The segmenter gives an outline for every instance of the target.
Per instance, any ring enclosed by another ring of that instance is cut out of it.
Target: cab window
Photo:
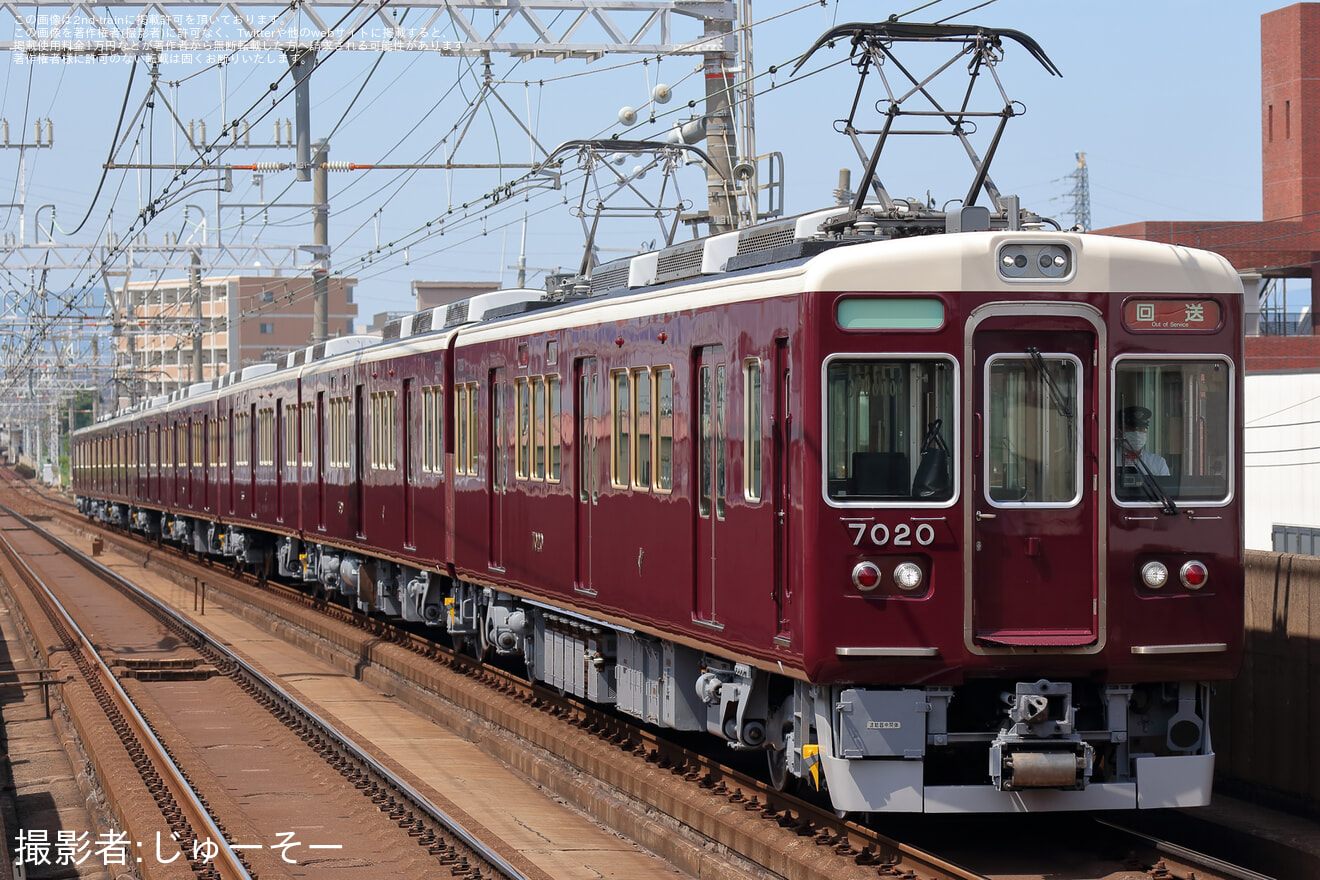
[[[955,370],[952,360],[941,358],[859,358],[842,356],[826,362],[826,489],[829,500],[841,503],[946,503],[954,497],[956,458],[951,454],[955,439]]]

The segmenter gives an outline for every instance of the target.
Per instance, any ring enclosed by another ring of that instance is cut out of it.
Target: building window
[[[266,335],[273,334],[275,326],[273,322],[261,322],[259,326],[259,332]]]
[[[260,303],[273,303],[275,298],[274,291],[267,290],[260,293]]]

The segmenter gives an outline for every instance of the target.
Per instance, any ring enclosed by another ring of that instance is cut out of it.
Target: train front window
[[[956,427],[953,414],[956,393],[954,364],[950,359],[849,358],[833,358],[826,365],[826,481],[828,497],[836,502],[887,503],[946,503],[954,497]]]
[[[991,504],[1001,505],[1073,506],[1081,498],[1081,431],[1085,421],[1078,413],[1078,388],[1082,370],[1080,361],[1070,354],[1044,354],[1030,348],[1027,353],[991,357],[986,373],[985,482]]]
[[[1167,501],[1208,503],[1223,502],[1230,498],[1232,364],[1220,357],[1120,358],[1114,366],[1112,423],[1114,497],[1120,504],[1167,505]]]

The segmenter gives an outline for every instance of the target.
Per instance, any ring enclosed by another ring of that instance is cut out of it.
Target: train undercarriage
[[[838,812],[974,812],[1182,807],[1208,804],[1214,763],[1209,726],[1210,684],[1189,681],[1133,684],[1041,679],[972,680],[956,686],[867,687],[858,685],[815,685],[485,586],[297,537],[80,497],[78,509],[95,520],[295,581],[350,607],[440,629],[478,653],[524,662],[528,676],[575,697],[606,705],[655,727],[710,733],[737,750],[765,752],[771,778],[780,788],[792,784],[825,793]]]

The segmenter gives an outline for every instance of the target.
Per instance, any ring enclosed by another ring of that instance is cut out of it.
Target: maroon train
[[[825,789],[839,811],[972,811],[1099,809],[1203,804],[1208,800],[1214,760],[1208,725],[1209,682],[1234,676],[1240,661],[1243,608],[1241,283],[1224,259],[1187,248],[1060,232],[1001,213],[980,231],[899,236],[878,217],[836,209],[608,263],[569,292],[508,290],[409,316],[375,339],[339,339],[113,415],[76,434],[74,479],[81,509],[93,517],[303,581],[361,609],[433,624],[483,651],[523,658],[535,678],[665,728],[708,731],[737,748],[766,751],[773,776]]]

